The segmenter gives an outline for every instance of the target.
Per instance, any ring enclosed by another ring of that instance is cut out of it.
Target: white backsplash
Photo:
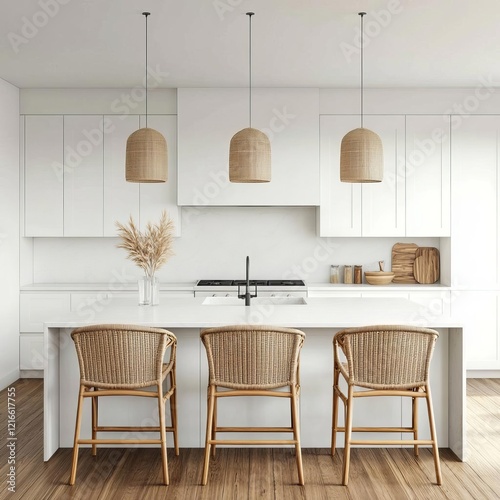
[[[186,207],[182,211],[182,236],[174,241],[174,256],[160,269],[158,276],[162,282],[193,282],[198,279],[237,279],[245,276],[245,255],[250,255],[250,274],[252,278],[267,279],[300,278],[308,282],[329,282],[330,264],[342,264],[362,265],[364,270],[378,270],[378,260],[386,261],[386,270],[390,269],[391,249],[395,242],[414,242],[421,246],[433,246],[439,248],[440,238],[320,238],[316,236],[316,209],[311,207]],[[117,248],[118,238],[33,238],[32,273],[24,273],[23,282],[50,283],[133,282],[142,273],[131,261],[127,260],[125,251]]]

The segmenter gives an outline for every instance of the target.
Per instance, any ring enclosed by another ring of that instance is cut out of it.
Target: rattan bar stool
[[[169,485],[169,479],[166,446],[166,432],[173,432],[175,454],[178,455],[176,400],[176,351],[177,341],[175,335],[167,330],[130,325],[110,325],[93,325],[75,329],[71,335],[75,345],[80,369],[80,385],[76,419],[72,466],[69,484],[75,484],[79,448],[79,444],[92,444],[92,456],[96,456],[96,444],[160,444],[162,460],[163,478],[165,484]],[[109,396],[132,396],[157,398],[158,402],[159,426],[98,426],[98,398]],[[84,398],[92,398],[92,439],[80,439],[81,417]],[[104,432],[159,432],[159,439],[97,439],[97,433]],[[170,403],[171,426],[165,426],[165,404],[168,399]],[[167,377],[166,390],[162,387]],[[164,362],[166,352],[169,360]],[[155,390],[143,390],[151,387]]]
[[[414,455],[418,456],[418,445],[432,445],[437,485],[441,484],[442,480],[429,377],[430,364],[435,344],[439,335],[437,331],[424,328],[406,326],[384,325],[345,329],[335,334],[333,339],[334,359],[333,404],[331,453],[335,454],[337,432],[345,432],[343,475],[343,486],[348,484],[351,445],[394,445],[414,445]],[[356,398],[379,396],[412,397],[412,423],[410,427],[352,427],[353,403]],[[413,434],[413,439],[393,440],[372,440],[352,439],[352,432],[396,432]],[[417,403],[419,398],[426,398],[431,440],[418,439],[418,422]],[[338,398],[344,402],[345,427],[338,427]],[[348,389],[346,396],[339,385],[340,374],[346,380]],[[346,362],[341,361],[340,350],[345,357]],[[354,390],[358,387],[364,390]]]
[[[207,485],[210,455],[215,453],[215,445],[291,445],[295,447],[299,484],[304,484],[300,439],[298,409],[299,387],[299,355],[306,335],[299,330],[269,326],[239,325],[207,329],[201,332],[201,339],[206,349],[209,373],[207,422],[206,429],[205,453],[202,484]],[[280,427],[221,427],[217,425],[217,399],[238,396],[266,396],[290,399],[290,426]],[[230,433],[232,432],[280,432],[293,434],[291,439],[252,439],[217,439],[217,433]]]

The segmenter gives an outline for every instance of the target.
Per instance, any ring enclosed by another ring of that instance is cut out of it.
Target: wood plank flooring
[[[16,459],[17,473],[15,494],[7,491],[7,391],[0,392],[0,477],[0,499],[54,500],[59,499],[118,499],[122,500],[153,499],[186,500],[305,499],[316,500],[357,499],[363,500],[392,499],[462,499],[485,500],[500,499],[500,379],[468,379],[467,388],[469,457],[466,463],[461,462],[447,449],[441,449],[443,486],[436,486],[432,457],[429,449],[423,449],[419,458],[414,457],[411,449],[391,448],[366,448],[352,450],[349,487],[341,486],[342,461],[339,452],[332,460],[328,449],[303,449],[303,457],[306,486],[298,486],[295,458],[292,449],[230,448],[218,449],[216,458],[211,461],[208,486],[199,486],[202,472],[203,454],[202,449],[182,449],[178,458],[168,449],[171,484],[167,487],[161,484],[161,457],[158,449],[99,449],[97,458],[92,458],[88,450],[81,450],[75,487],[67,486],[71,462],[71,449],[60,449],[48,463],[43,463],[43,380],[25,379],[16,382]]]

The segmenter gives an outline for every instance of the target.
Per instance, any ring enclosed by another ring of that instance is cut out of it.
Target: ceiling
[[[243,0],[22,0],[12,1],[2,0],[2,13],[0,21],[0,77],[21,88],[130,88],[141,84],[145,66],[145,22],[141,12],[149,10],[149,65],[155,72],[149,84],[160,88],[183,87],[243,87],[248,85],[248,18],[245,13],[253,10],[253,82],[254,86],[315,87],[359,87],[359,12],[365,10],[365,87],[476,87],[485,79],[497,87],[500,80],[500,28],[500,0],[492,0]]]

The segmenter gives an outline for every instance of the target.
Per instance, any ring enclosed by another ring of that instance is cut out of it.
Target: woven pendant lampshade
[[[257,183],[270,182],[271,178],[271,147],[269,139],[265,133],[252,127],[251,123],[252,111],[251,99],[252,95],[251,58],[251,17],[255,13],[249,12],[245,15],[249,16],[249,127],[241,130],[234,135],[230,141],[229,156],[229,181],[235,183]]]
[[[151,128],[141,128],[131,134],[127,140],[126,153],[126,180],[129,182],[152,183],[157,182],[166,182],[168,177],[167,156],[167,144],[165,139],[162,134]]]
[[[245,128],[235,134],[232,138],[230,143],[229,166],[229,178],[231,182],[240,183],[250,183],[269,182],[271,179],[271,149],[270,142],[266,134],[254,128]]]
[[[126,152],[126,181],[140,183],[153,183],[166,182],[168,177],[167,146],[166,140],[160,132],[148,127],[147,123],[148,113],[148,100],[147,83],[148,79],[147,70],[148,66],[147,61],[147,17],[151,14],[148,12],[143,12],[146,22],[146,67],[145,90],[146,120],[146,127],[133,132],[127,139]]]
[[[381,139],[377,134],[370,130],[365,128],[356,128],[345,135],[341,143],[340,170],[341,182],[361,183],[380,182],[383,178],[383,151]]]
[[[362,38],[361,47],[361,84],[360,88],[361,102],[361,127],[350,131],[343,138],[341,143],[340,162],[340,180],[343,182],[356,183],[366,183],[381,182],[383,178],[383,151],[382,142],[379,136],[374,132],[363,127],[363,51],[364,41]],[[360,11],[361,23],[361,33],[363,38],[363,17],[366,13]]]

